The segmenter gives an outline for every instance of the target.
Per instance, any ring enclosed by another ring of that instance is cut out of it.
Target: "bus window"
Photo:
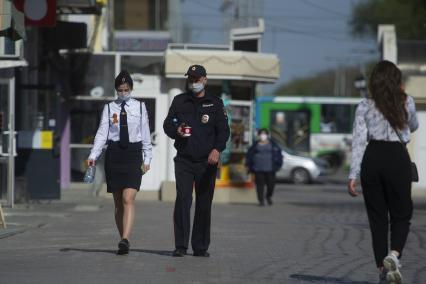
[[[321,111],[320,132],[323,133],[343,133],[341,134],[351,133],[352,129],[353,111],[353,105],[335,104],[325,104],[321,106]]]

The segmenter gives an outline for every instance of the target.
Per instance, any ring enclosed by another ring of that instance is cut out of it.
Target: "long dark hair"
[[[393,127],[400,129],[402,129],[407,125],[408,114],[405,106],[407,95],[402,88],[402,76],[401,72],[396,65],[389,61],[380,61],[373,69],[369,82],[369,89],[372,98],[376,106]]]

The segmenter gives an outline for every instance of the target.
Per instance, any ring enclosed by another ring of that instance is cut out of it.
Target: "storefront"
[[[144,176],[141,188],[145,191],[155,195],[158,200],[158,190],[166,175],[166,171],[160,169],[166,165],[166,139],[162,134],[162,121],[167,114],[168,96],[164,91],[162,79],[163,52],[107,52],[103,53],[71,53],[66,55],[72,70],[72,96],[70,104],[70,156],[68,161],[71,165],[70,181],[74,187],[82,182],[86,166],[86,160],[93,145],[93,140],[97,130],[104,105],[116,98],[114,86],[114,78],[122,69],[130,72],[134,82],[133,97],[145,103],[150,119],[150,127],[154,159],[151,166],[153,168],[148,175]],[[103,154],[97,162],[98,169],[93,190],[96,195],[104,191],[103,160]]]
[[[17,60],[0,60],[0,200],[5,200],[8,206],[13,206],[14,202],[15,186],[15,167],[16,145],[15,116],[15,72],[14,68],[28,65],[25,61]]]

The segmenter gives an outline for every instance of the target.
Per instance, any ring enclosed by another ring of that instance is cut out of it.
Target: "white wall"
[[[132,93],[133,97],[145,99],[152,98],[156,99],[155,106],[155,117],[149,117],[150,120],[155,119],[155,130],[151,129],[153,142],[153,158],[151,164],[151,170],[142,177],[141,191],[159,191],[162,181],[166,180],[167,175],[168,139],[163,130],[163,122],[166,115],[167,117],[169,96],[160,92],[160,78],[157,76],[148,76],[138,75],[144,81],[140,84],[135,79],[134,89]]]
[[[419,122],[419,127],[416,132],[413,133],[411,143],[407,144],[409,145],[410,153],[412,160],[416,163],[419,175],[419,183],[413,183],[413,188],[423,189],[426,190],[426,138],[425,140],[426,134],[426,111],[418,111],[417,114]]]
[[[415,98],[426,98],[425,85],[426,87],[426,76],[424,75],[412,75],[407,77],[406,86],[406,91],[407,93]]]

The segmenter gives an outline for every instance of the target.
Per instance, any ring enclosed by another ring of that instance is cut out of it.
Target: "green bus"
[[[350,159],[352,131],[353,122],[356,108],[362,98],[334,97],[281,97],[259,97],[256,99],[255,120],[257,128],[266,128],[270,130],[272,138],[278,143],[284,147],[291,149],[302,154],[325,159],[332,170],[336,170],[343,166],[347,166],[347,161]]]

